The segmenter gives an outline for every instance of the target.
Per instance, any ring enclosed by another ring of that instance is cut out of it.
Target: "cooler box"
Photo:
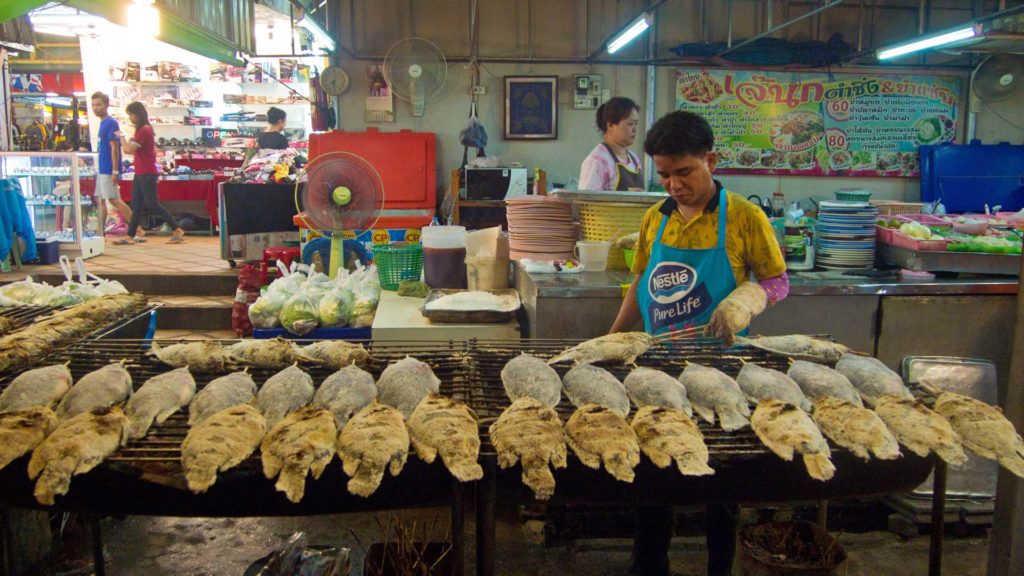
[[[418,229],[429,224],[434,216],[437,199],[436,136],[432,133],[422,133],[403,130],[396,132],[383,132],[372,128],[364,132],[351,132],[336,130],[324,133],[311,134],[309,138],[309,157],[311,161],[324,154],[332,152],[348,152],[362,157],[377,170],[384,188],[384,210],[374,228],[378,230],[391,229]]]
[[[48,240],[36,240],[37,257],[42,264],[53,264],[59,262],[59,243],[55,237]]]

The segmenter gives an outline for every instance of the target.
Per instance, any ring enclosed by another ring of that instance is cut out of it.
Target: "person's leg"
[[[674,513],[671,506],[639,506],[634,509],[634,544],[628,574],[639,576],[669,576],[669,563],[668,552],[674,529]]]
[[[708,576],[730,576],[736,547],[736,532],[739,506],[735,504],[709,504],[706,508],[706,526],[708,557]]]
[[[130,221],[132,217],[133,211],[123,200],[119,198],[115,198],[110,201],[113,206],[115,210],[119,212],[126,222]]]
[[[98,192],[95,198],[96,206],[98,214],[98,228],[97,234],[104,237],[105,233],[107,212],[106,205],[106,201]],[[98,177],[103,177],[103,174]]]
[[[133,181],[131,201],[132,211],[128,226],[127,235],[128,240],[134,238],[139,227],[139,220],[144,202],[142,187],[143,175],[136,175]]]
[[[151,213],[157,216],[173,228],[171,242],[179,242],[184,236],[184,230],[179,227],[173,215],[163,206],[159,203],[157,191],[157,183],[155,177],[151,190],[147,190],[145,195],[146,201],[146,205],[149,209]]]

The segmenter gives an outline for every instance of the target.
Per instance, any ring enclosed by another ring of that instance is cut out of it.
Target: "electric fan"
[[[446,82],[447,72],[447,62],[441,49],[434,43],[422,38],[414,37],[401,40],[390,47],[384,59],[383,74],[390,89],[401,99],[411,103],[411,115],[417,118],[424,115],[426,101],[438,95]]]
[[[343,259],[342,230],[363,230],[373,228],[383,207],[384,199],[384,190],[379,174],[370,163],[360,156],[346,152],[329,152],[314,158],[305,166],[305,177],[297,182],[295,194],[296,207],[307,228],[332,231],[329,264],[329,277],[334,278]]]
[[[1006,100],[1018,94],[1024,85],[1024,55],[1009,53],[1003,53],[991,56],[981,63],[972,74],[971,87],[978,99],[987,104]]]

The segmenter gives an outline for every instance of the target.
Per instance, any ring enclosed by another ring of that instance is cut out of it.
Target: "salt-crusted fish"
[[[56,364],[26,371],[17,376],[0,395],[0,413],[14,411],[30,407],[41,406],[52,407],[69,391],[73,383],[73,378],[66,364]]]
[[[644,332],[623,332],[606,335],[583,342],[562,352],[548,360],[548,364],[553,364],[567,360],[580,364],[586,364],[603,361],[619,362],[625,364],[633,364],[637,358],[646,352],[655,342],[654,337]]]

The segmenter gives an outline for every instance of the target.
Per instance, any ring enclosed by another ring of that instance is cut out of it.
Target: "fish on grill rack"
[[[632,484],[635,475],[634,469],[640,462],[640,449],[639,442],[634,431],[618,411],[594,404],[586,404],[577,409],[569,419],[565,427],[567,444],[585,466],[594,469],[599,469],[602,463],[608,473],[618,480]]]
[[[337,452],[343,464],[344,471],[350,478],[347,488],[350,493],[367,498],[376,491],[382,480],[386,469],[395,477],[402,471],[407,460],[410,440],[403,416],[397,409],[375,401],[352,417],[345,425],[338,437]]]
[[[773,399],[795,405],[808,412],[811,410],[811,403],[794,380],[782,372],[750,363],[744,363],[736,379],[738,385],[751,403],[757,403],[764,400]]]
[[[0,395],[0,413],[15,411],[25,408],[43,406],[52,408],[69,391],[73,383],[73,379],[67,364],[56,364],[26,371],[17,376]]]
[[[815,363],[799,360],[791,362],[787,375],[795,381],[806,396],[813,400],[820,397],[831,397],[843,400],[859,407],[863,407],[863,402],[859,393],[847,377],[830,367]]]
[[[189,406],[189,425],[193,425],[220,411],[233,406],[250,403],[255,399],[257,388],[256,384],[248,372],[243,371],[232,373],[209,382],[202,390],[198,391]]]
[[[475,413],[465,404],[449,397],[431,393],[419,403],[408,420],[409,440],[419,458],[430,464],[440,455],[444,464],[456,479],[462,482],[477,480],[483,477],[483,470],[478,461],[481,442],[478,431],[478,420]]]
[[[66,494],[70,486],[72,476],[89,472],[117,450],[127,439],[128,418],[119,407],[107,407],[81,413],[63,422],[44,440],[34,450],[28,466],[29,479],[36,480],[34,494],[37,501],[45,505],[54,505],[55,496]]]
[[[844,354],[852,352],[850,348],[844,345],[825,339],[802,335],[785,335],[783,336],[765,336],[750,338],[736,336],[736,344],[750,346],[799,360],[830,364],[836,362]]]
[[[121,362],[115,362],[84,375],[63,397],[56,410],[57,417],[64,420],[95,409],[109,407],[124,401],[129,398],[132,392],[132,379],[130,374]]]
[[[188,405],[195,395],[196,383],[186,366],[149,378],[130,398],[124,410],[130,421],[128,435],[129,439],[138,439],[144,437],[154,422],[161,424],[171,415]]]
[[[717,369],[693,363],[689,363],[678,378],[686,388],[688,397],[695,413],[710,424],[714,424],[716,413],[723,430],[728,431],[738,430],[749,425],[750,410],[747,401],[735,380]]]
[[[312,405],[329,410],[333,414],[337,427],[342,428],[353,415],[371,403],[377,397],[377,389],[372,375],[356,365],[349,365],[333,373],[324,380],[316,391],[312,400]]]
[[[784,460],[792,461],[795,452],[802,454],[804,465],[809,475],[816,480],[826,481],[832,478],[836,470],[830,459],[831,453],[827,442],[808,414],[796,406],[770,398],[759,403],[751,418],[751,426],[757,435],[767,447]]]
[[[836,370],[848,378],[866,403],[870,406],[875,406],[881,396],[888,395],[913,400],[913,396],[910,391],[905,385],[900,375],[890,369],[878,359],[851,354],[844,354],[836,364]]]
[[[269,429],[288,414],[307,405],[312,399],[315,391],[312,378],[305,372],[293,364],[268,378],[257,394],[256,406],[263,414],[266,419],[266,425]]]
[[[644,367],[640,367],[631,371],[626,377],[623,382],[630,400],[639,407],[649,406],[671,408],[681,411],[691,418],[693,414],[693,409],[687,397],[686,389],[679,380],[659,370]]]
[[[932,450],[948,464],[955,467],[962,466],[967,460],[958,435],[953,429],[949,422],[916,400],[897,396],[883,395],[876,400],[875,410],[900,444],[922,457],[927,457]]]
[[[864,460],[868,460],[871,453],[876,458],[883,460],[895,459],[901,455],[898,443],[892,434],[875,412],[842,399],[830,396],[821,396],[813,400],[814,409],[812,418],[822,433],[840,446],[846,448]]]
[[[193,426],[189,431],[181,445],[181,461],[188,487],[194,493],[205,493],[216,481],[218,472],[226,471],[236,466],[250,456],[257,447],[264,436],[266,428],[266,420],[256,407],[250,404],[244,404],[227,408],[212,415]]]
[[[545,362],[539,358],[528,354],[522,353],[506,363],[500,374],[506,395],[513,401],[527,397],[532,398],[551,408],[558,404],[561,398],[562,381],[556,372]]]
[[[57,426],[58,420],[51,408],[44,406],[34,406],[0,414],[0,470],[4,469],[8,464],[32,450],[48,436]]]
[[[255,339],[245,339],[224,349],[234,363],[243,364],[266,369],[281,369],[299,362],[314,363],[320,363],[315,359],[304,354],[300,348],[292,342],[278,336],[277,338],[265,340]]]
[[[605,369],[587,364],[579,364],[567,372],[563,378],[563,389],[567,398],[578,408],[588,404],[600,405],[615,411],[623,418],[628,417],[630,410],[630,404],[626,389],[618,379]]]
[[[364,366],[371,356],[362,345],[339,340],[323,340],[301,348],[301,352],[306,356],[315,359],[328,369],[337,371],[352,364]]]
[[[274,488],[284,493],[292,503],[299,503],[304,495],[306,475],[310,474],[317,480],[335,455],[338,431],[334,416],[327,410],[311,406],[299,410],[288,415],[274,426],[261,442],[261,455],[264,474],[269,479],[278,478]]]
[[[935,411],[946,419],[960,436],[964,446],[982,457],[998,461],[1005,468],[1019,477],[1024,478],[1024,441],[1014,428],[1013,424],[1004,416],[1001,409],[970,397],[950,392],[941,392],[935,404]]]
[[[548,364],[553,364],[564,361],[570,360],[578,364],[587,364],[604,361],[619,362],[623,364],[634,364],[636,359],[656,343],[654,337],[644,332],[622,332],[606,335],[583,342],[564,351],[548,360]]]
[[[199,373],[206,372],[222,372],[234,366],[234,361],[225,348],[217,341],[205,340],[162,347],[154,341],[150,353],[163,363],[173,367],[187,367],[193,372]]]
[[[552,407],[530,396],[525,396],[514,401],[489,428],[489,435],[498,455],[498,465],[505,470],[521,462],[523,483],[532,490],[537,500],[547,500],[554,494],[555,480],[550,468],[565,468],[567,464],[567,449],[562,420]]]
[[[410,356],[407,356],[401,360],[391,364],[384,369],[377,381],[378,401],[399,410],[405,418],[409,417],[423,398],[432,393],[439,393],[440,387],[440,382],[429,365]]]
[[[697,424],[680,409],[650,405],[646,405],[639,408],[633,417],[631,425],[636,434],[641,449],[658,468],[666,468],[674,461],[681,474],[691,476],[698,476],[714,474],[714,470],[708,466],[709,452]]]
[[[5,316],[0,316],[0,336],[5,335],[10,332],[14,331],[16,328],[16,322],[10,318]]]

